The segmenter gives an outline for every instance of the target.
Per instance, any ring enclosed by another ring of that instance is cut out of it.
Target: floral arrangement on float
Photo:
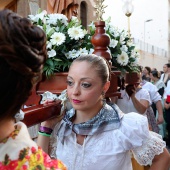
[[[35,15],[29,15],[28,17],[33,23],[41,28],[45,31],[47,38],[47,50],[48,58],[45,64],[44,68],[44,72],[47,77],[49,77],[55,73],[56,72],[67,72],[72,61],[79,56],[84,53],[93,53],[91,43],[88,47],[88,41],[90,44],[89,38],[87,32],[87,30],[82,26],[80,21],[76,17],[72,17],[69,23],[68,19],[65,15],[61,14],[47,14],[47,11],[43,11]]]
[[[106,20],[105,21],[105,28],[106,34],[108,34],[110,38],[110,44],[108,47],[110,51],[112,58],[112,66],[124,73],[127,72],[139,72],[138,66],[140,65],[138,64],[140,57],[139,50],[128,35],[128,32],[124,30],[122,30],[117,27],[116,27],[111,24],[111,19],[110,17]],[[93,35],[95,32],[95,26],[93,22],[89,25],[90,29],[90,35]]]
[[[47,46],[48,58],[45,64],[44,68],[44,72],[47,77],[51,76],[56,72],[67,72],[71,63],[74,59],[78,57],[82,54],[90,54],[94,52],[93,46],[91,43],[91,39],[95,32],[95,26],[93,21],[89,26],[89,32],[81,25],[81,21],[79,21],[77,17],[72,17],[69,23],[66,16],[62,14],[48,14],[45,10],[35,15],[29,15],[28,17],[34,24],[38,26],[44,30],[47,36]],[[111,25],[110,18],[105,21],[106,26],[105,29],[110,38],[110,42],[109,49],[111,53],[112,57],[112,65],[122,72],[138,72],[139,53],[136,47],[132,42],[128,35],[128,34],[125,30],[121,30]]]

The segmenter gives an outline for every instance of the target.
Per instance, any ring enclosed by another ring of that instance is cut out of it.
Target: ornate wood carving
[[[95,33],[92,38],[91,41],[94,47],[94,52],[93,52],[94,54],[104,57],[111,65],[110,61],[111,63],[111,55],[109,50],[108,49],[109,43],[110,45],[110,40],[109,36],[105,33],[105,28],[104,30],[105,24],[105,22],[103,21],[99,21],[95,22],[95,24],[96,29]]]
[[[105,22],[103,21],[98,21],[94,23],[96,24],[95,25],[96,29],[94,36],[92,37],[91,41],[94,47],[94,52],[92,53],[103,57],[109,62],[110,66],[112,66],[111,59],[111,55],[109,50],[108,49],[108,45],[109,47],[110,40],[109,36],[105,33],[105,28],[104,30],[105,24]],[[120,71],[117,71],[113,72],[112,70],[111,75],[111,82],[110,87],[106,94],[106,99],[107,97],[120,96],[120,94],[117,90],[118,86],[118,76],[120,75]]]

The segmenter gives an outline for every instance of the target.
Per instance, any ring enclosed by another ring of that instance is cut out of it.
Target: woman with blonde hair
[[[110,67],[106,60],[102,57],[94,55],[83,55],[74,60],[69,70],[67,80],[67,98],[65,102],[66,104],[68,99],[72,106],[71,110],[66,108],[64,112],[65,114],[62,120],[50,121],[49,120],[41,123],[41,125],[53,129],[52,138],[39,135],[38,140],[38,144],[49,154],[49,144],[51,149],[51,156],[56,157],[63,161],[70,170],[95,170],[93,169],[102,170],[106,169],[109,170],[132,170],[130,150],[135,155],[135,159],[142,165],[150,165],[150,170],[168,170],[170,164],[169,160],[170,156],[166,148],[165,142],[162,140],[160,135],[149,131],[147,118],[137,113],[132,112],[128,114],[124,114],[115,104],[109,105],[105,101],[104,96],[110,85]]]

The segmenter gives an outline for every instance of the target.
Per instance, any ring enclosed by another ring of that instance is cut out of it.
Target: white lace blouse
[[[165,142],[161,138],[161,136],[155,133],[148,130],[148,125],[147,118],[143,116],[133,112],[123,115],[121,121],[121,125],[118,129],[104,132],[97,135],[87,136],[84,141],[83,145],[77,144],[76,139],[76,135],[73,131],[69,136],[64,137],[64,145],[57,139],[56,134],[60,125],[59,123],[55,128],[51,142],[52,146],[52,151],[51,156],[57,157],[59,159],[68,167],[68,170],[128,170],[132,170],[131,159],[131,154],[130,150],[133,152],[134,156],[138,162],[142,165],[146,165],[151,164],[153,159],[155,155],[162,153],[165,146]]]

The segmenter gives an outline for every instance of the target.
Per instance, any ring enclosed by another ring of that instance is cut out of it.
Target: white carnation
[[[52,49],[52,43],[49,41],[47,41],[47,45],[46,48],[48,49]]]
[[[95,26],[94,22],[90,22],[92,23],[88,25],[92,30],[95,30]]]
[[[47,54],[49,58],[56,56],[56,51],[52,49],[53,50],[48,51]]]
[[[80,55],[83,54],[88,54],[88,50],[85,48],[80,48],[79,52],[80,50]]]
[[[127,46],[126,45],[122,45],[121,49],[120,47],[121,51],[127,52],[128,50]]]
[[[126,52],[122,52],[121,54],[117,56],[117,61],[120,65],[125,66],[128,64],[129,58]]]
[[[115,48],[117,46],[118,42],[117,40],[111,39],[110,42],[109,47]]]
[[[95,49],[91,48],[88,53],[91,54],[95,51],[93,50]]]
[[[56,14],[51,14],[47,15],[50,17],[47,19],[47,24],[50,24],[57,25],[57,21],[60,20],[62,24],[63,22],[64,25],[68,25],[68,20],[66,16],[62,14],[60,14],[54,13]]]
[[[34,22],[38,22],[39,19],[44,20],[45,17],[47,13],[48,12],[44,10],[40,13],[35,15],[28,15],[29,18]]]
[[[83,38],[85,35],[83,29],[82,29],[79,27],[73,27],[68,29],[68,33],[70,38],[73,39],[77,40]]]
[[[71,21],[72,21],[76,24],[80,23],[79,22],[78,18],[74,16],[71,17]]]
[[[68,52],[68,53],[65,54],[68,59],[72,59],[76,58],[80,56],[80,51],[76,51],[74,48],[73,50]]]
[[[58,46],[64,43],[66,38],[64,34],[59,32],[54,32],[56,33],[52,34],[51,39],[52,40],[50,40],[53,45],[57,45]]]

